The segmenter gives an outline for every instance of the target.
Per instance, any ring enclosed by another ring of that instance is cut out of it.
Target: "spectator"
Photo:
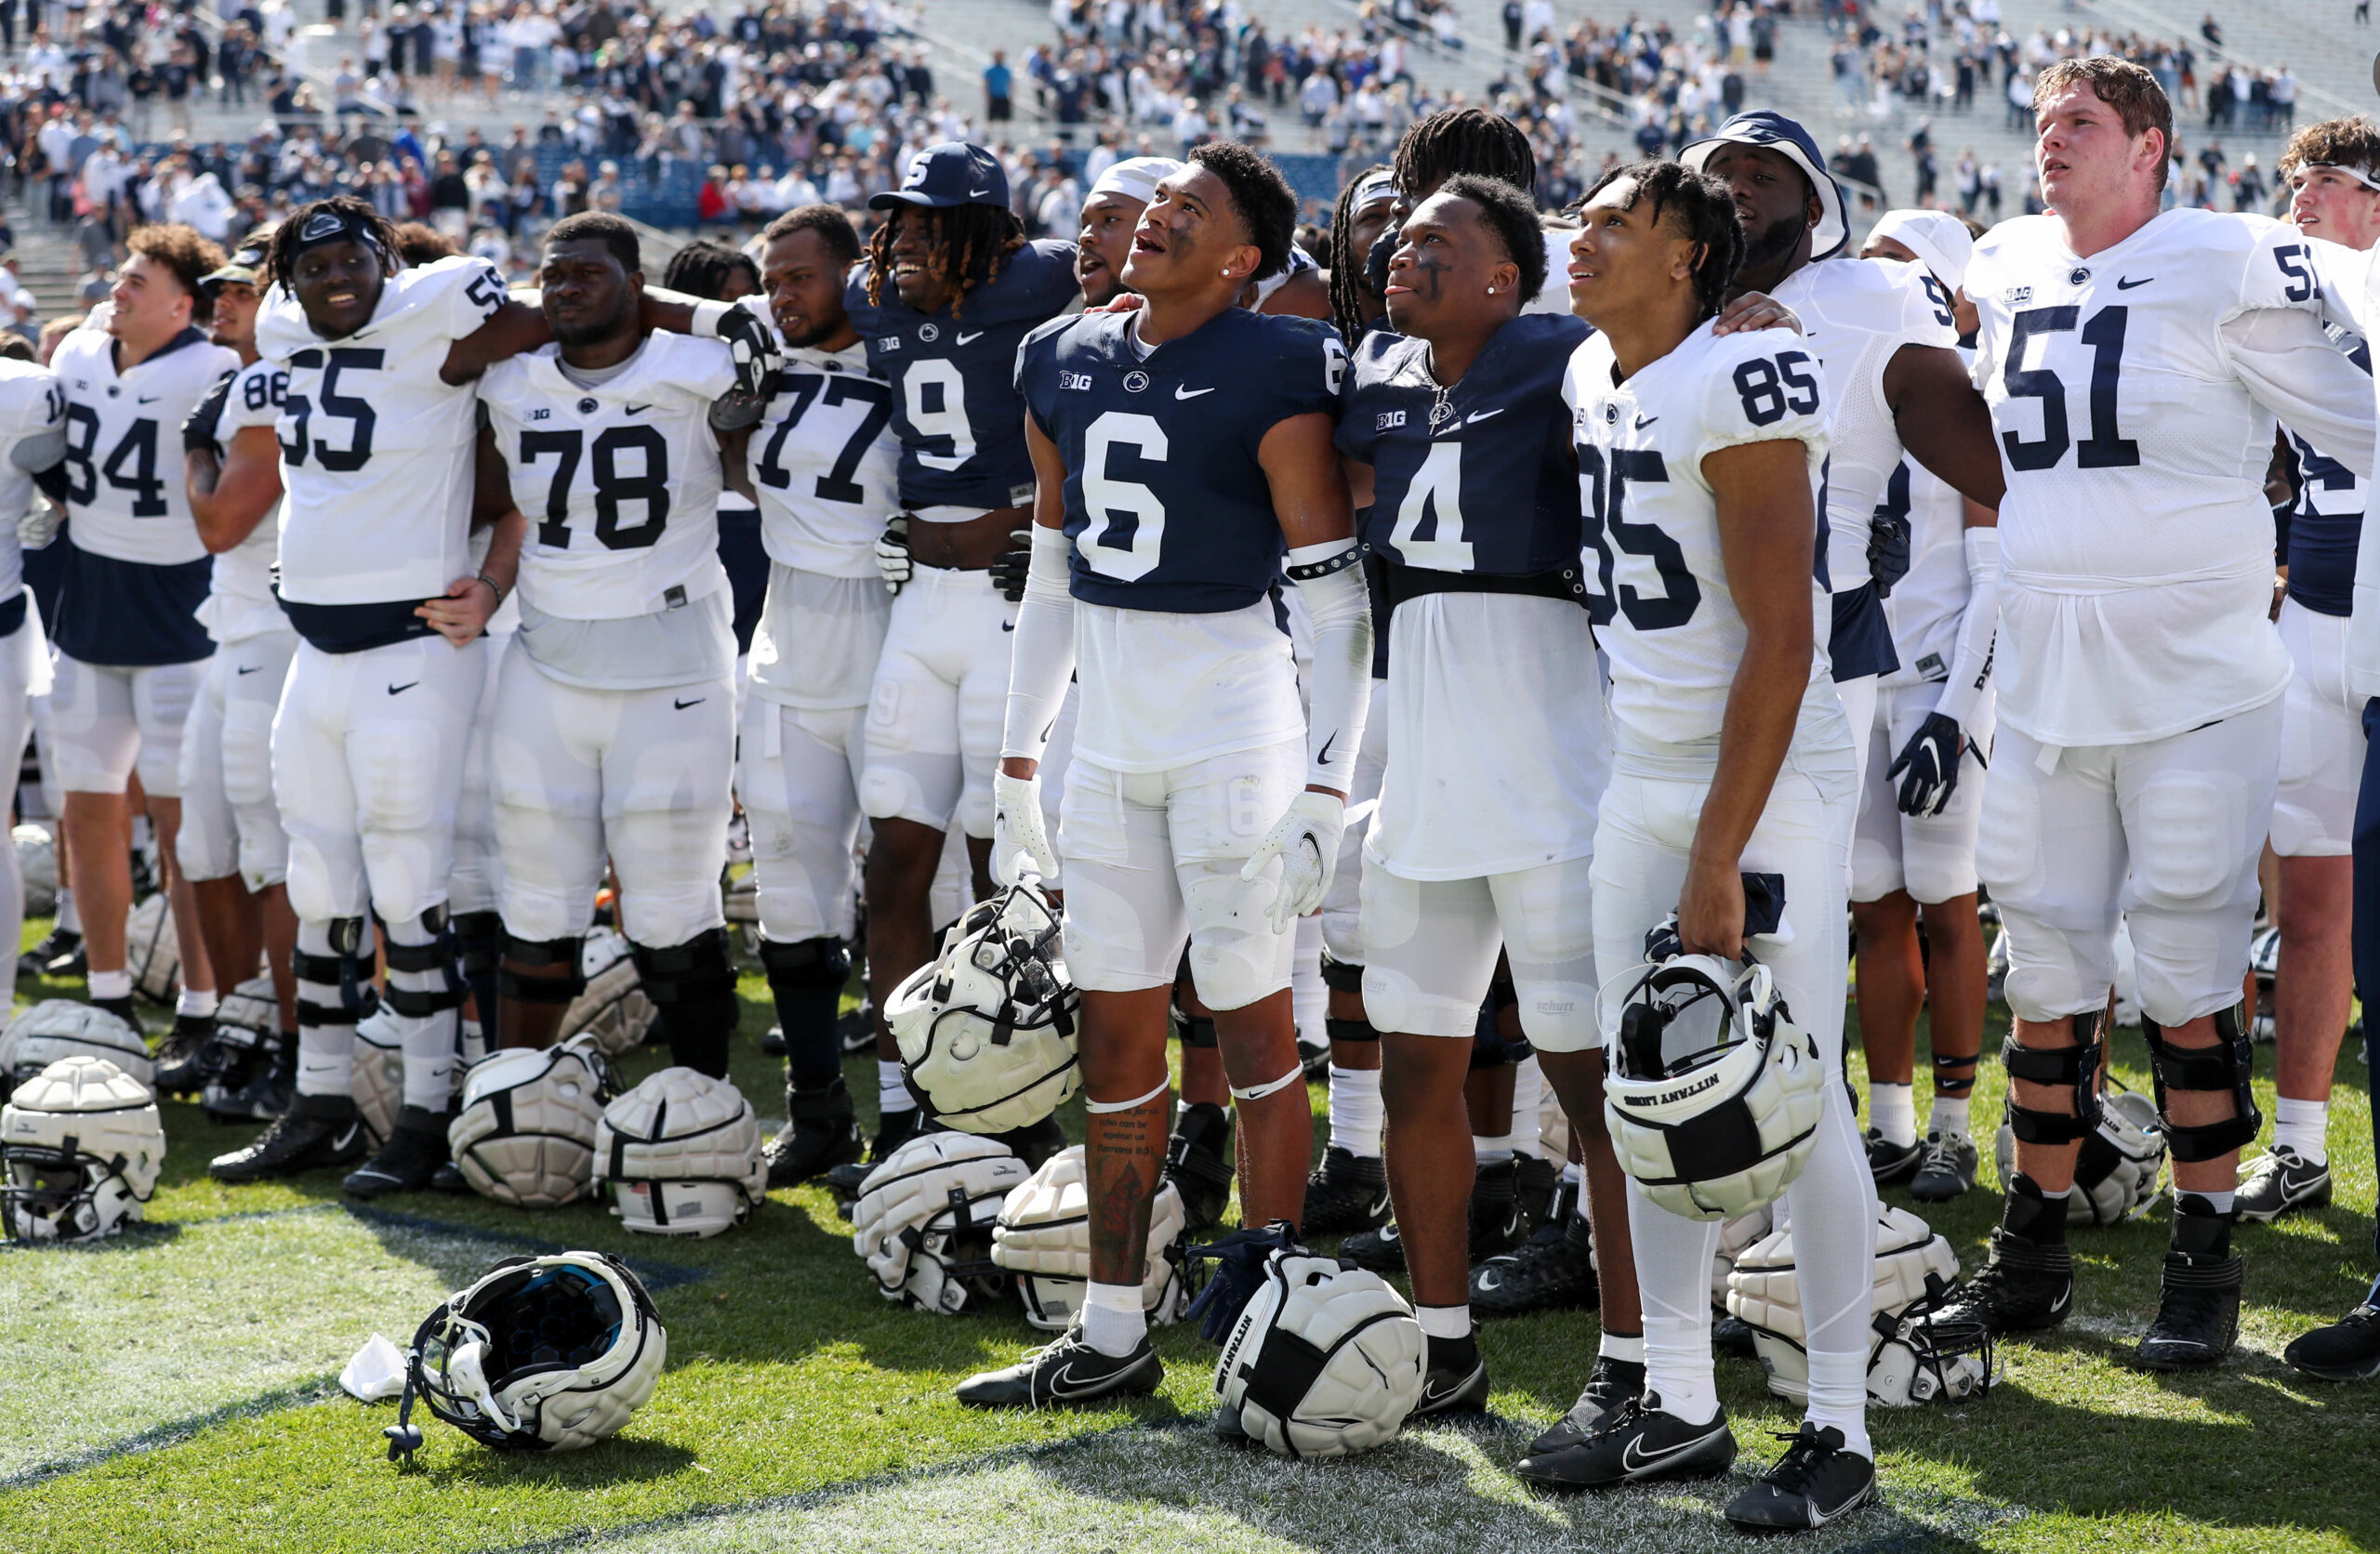
[[[995,50],[992,62],[984,72],[984,81],[986,97],[986,120],[990,123],[1007,123],[1012,121],[1012,73],[1006,62],[1005,51]]]

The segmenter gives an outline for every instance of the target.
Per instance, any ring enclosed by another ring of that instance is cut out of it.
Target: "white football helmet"
[[[143,1035],[114,1014],[92,1005],[69,999],[47,999],[19,1015],[0,1030],[0,1099],[5,1099],[12,1085],[29,1080],[62,1058],[87,1055],[107,1060],[146,1089],[154,1086],[154,1064]]]
[[[1223,1411],[1236,1415],[1245,1434],[1290,1457],[1340,1457],[1393,1440],[1422,1394],[1428,1343],[1410,1308],[1397,1292],[1375,1272],[1342,1268],[1335,1259],[1284,1247],[1267,1257],[1263,1284],[1242,1312],[1223,1349],[1214,1381]]]
[[[506,1258],[468,1288],[450,1296],[417,1329],[406,1357],[406,1387],[396,1425],[384,1429],[391,1460],[406,1459],[422,1445],[421,1430],[409,1421],[416,1397],[436,1416],[498,1451],[571,1451],[615,1434],[652,1395],[667,1359],[667,1335],[648,1293],[628,1267],[598,1252],[569,1251],[549,1256]]]
[[[615,1077],[591,1035],[583,1034],[544,1049],[509,1048],[493,1053],[468,1071],[460,1108],[449,1126],[449,1142],[458,1169],[474,1191],[512,1206],[549,1208],[573,1203],[590,1190],[596,1140],[605,1104],[618,1092]]]
[[[1088,1194],[1084,1147],[1078,1144],[1052,1155],[1028,1180],[1007,1193],[993,1231],[992,1260],[1013,1274],[1030,1324],[1044,1331],[1063,1331],[1070,1326],[1084,1299],[1091,1271]],[[1143,1298],[1151,1324],[1164,1325],[1177,1320],[1185,1302],[1181,1266],[1187,1217],[1178,1190],[1171,1181],[1162,1181],[1151,1205]]]
[[[269,975],[259,975],[238,983],[234,989],[221,997],[215,1019],[218,1027],[235,1026],[270,1035],[279,1032],[279,1007],[273,984]]]
[[[166,1148],[160,1115],[150,1089],[106,1059],[79,1055],[60,1059],[18,1086],[0,1113],[0,1225],[16,1240],[86,1241],[114,1234],[126,1222],[140,1219],[160,1176]]]
[[[1992,1340],[1979,1318],[1946,1313],[1960,1288],[1958,1258],[1947,1241],[1909,1210],[1887,1205],[1877,1224],[1867,1392],[1872,1403],[1901,1407],[1935,1400],[1953,1402],[1988,1392],[1992,1380]],[[1808,1397],[1806,1338],[1790,1229],[1769,1235],[1739,1255],[1729,1279],[1726,1310],[1752,1328],[1755,1347],[1774,1395],[1805,1405]]]
[[[171,1005],[178,993],[179,948],[167,894],[161,890],[133,907],[126,920],[126,968],[132,975],[135,990],[153,1004]]]
[[[631,1232],[701,1239],[717,1234],[747,1220],[765,1198],[768,1179],[761,1159],[761,1130],[754,1110],[733,1084],[685,1067],[668,1067],[653,1074],[606,1107],[596,1135],[595,1177],[614,1196],[613,1211]]]
[[[22,882],[23,910],[26,916],[47,916],[56,911],[59,881],[55,843],[51,831],[46,826],[28,823],[12,828],[12,842]]]
[[[1079,995],[1064,974],[1058,917],[1038,885],[1027,881],[970,909],[949,931],[939,957],[904,980],[886,1006],[886,1020],[900,1047],[904,1070],[945,1126],[970,1133],[991,1134],[1030,1126],[1050,1115],[1080,1086],[1077,1051]]]
[[[402,1018],[392,1007],[382,1001],[358,1021],[355,1030],[350,1091],[375,1151],[390,1138],[403,1103],[404,1073]]]
[[[583,992],[565,1008],[557,1030],[557,1040],[565,1040],[583,1032],[592,1033],[605,1055],[616,1057],[644,1043],[654,1025],[657,1009],[641,987],[629,942],[615,929],[598,928],[587,934],[582,946]]]
[[[1712,1303],[1724,1309],[1728,1292],[1728,1279],[1739,1257],[1748,1249],[1770,1234],[1773,1227],[1773,1205],[1765,1205],[1750,1213],[1725,1221],[1722,1226],[1719,1243],[1712,1258]]]
[[[1682,955],[1633,968],[1607,982],[1600,999],[1606,1043],[1606,1115],[1620,1166],[1660,1205],[1686,1218],[1706,1220],[1737,1218],[1774,1202],[1801,1173],[1811,1151],[1831,1076],[1814,1037],[1794,1023],[1767,968],[1752,960]]]
[[[1002,1144],[975,1135],[938,1131],[919,1135],[898,1148],[866,1177],[852,1212],[854,1250],[866,1260],[884,1297],[941,1315],[978,1310],[1008,1290],[1008,1274],[991,1260],[994,1222],[1009,1192],[1029,1179],[1025,1165]]]
[[[2068,1197],[2069,1225],[2111,1225],[2141,1216],[2156,1199],[2168,1144],[2152,1099],[2120,1086],[2110,1073],[2099,1100],[2100,1115],[2092,1134],[2083,1139],[2076,1158],[2072,1189]],[[1996,1138],[1995,1159],[2003,1186],[2016,1172],[2015,1133],[2004,1120]]]

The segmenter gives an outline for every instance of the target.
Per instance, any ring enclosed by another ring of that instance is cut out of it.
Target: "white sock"
[[[1645,1339],[1641,1334],[1632,1335],[1620,1334],[1606,1331],[1601,1337],[1598,1347],[1598,1354],[1618,1361],[1644,1364],[1646,1352]]]
[[[176,1014],[195,1019],[212,1019],[218,1011],[218,1000],[217,993],[211,989],[192,989],[185,988],[178,996]]]
[[[2326,1132],[2329,1105],[2327,1100],[2300,1100],[2281,1097],[2277,1101],[2272,1142],[2276,1148],[2291,1148],[2310,1162],[2322,1165],[2327,1163]]]
[[[1415,1309],[1418,1321],[1427,1337],[1456,1340],[1470,1337],[1473,1331],[1470,1309],[1466,1303],[1453,1306],[1417,1305]]]
[[[2234,1211],[2236,1191],[2217,1192],[2191,1192],[2194,1196],[2205,1199],[2215,1215],[2228,1215]],[[2192,1190],[2181,1189],[2177,1183],[2175,1189],[2176,1197]]]
[[[2043,1188],[2038,1190],[2044,1201],[2063,1200],[2069,1197],[2072,1191],[2071,1184],[2067,1188],[2053,1191]]]
[[[1537,1154],[1542,1132],[1541,1111],[1545,1088],[1545,1079],[1536,1056],[1533,1052],[1515,1066],[1510,1144],[1516,1153]]]
[[[296,1088],[299,1096],[350,1096],[353,1064],[354,1018],[344,1013],[339,984],[316,981],[301,977],[298,987],[302,1012],[309,1006],[334,1016],[332,1022],[311,1023],[301,1011]],[[330,960],[334,955],[330,921],[300,921],[297,946],[308,955]],[[368,962],[358,968],[368,972]]]
[[[1329,990],[1321,976],[1320,959],[1323,949],[1320,917],[1309,916],[1298,920],[1295,932],[1295,948],[1291,981],[1293,1027],[1299,1041],[1326,1047]]]
[[[878,1060],[879,1106],[879,1113],[892,1113],[915,1110],[918,1103],[907,1086],[900,1061]]]
[[[83,929],[75,902],[70,889],[62,887],[57,893],[56,926],[60,929],[79,936]]]
[[[1363,1159],[1382,1157],[1384,1107],[1381,1087],[1382,1071],[1350,1069],[1332,1063],[1329,1076],[1329,1143]]]
[[[1871,1124],[1887,1142],[1903,1146],[1914,1144],[1916,1140],[1914,1085],[1871,1082]]]
[[[1474,1157],[1478,1165],[1500,1163],[1512,1157],[1513,1150],[1510,1134],[1498,1136],[1474,1135]]]
[[[93,970],[87,973],[86,985],[89,997],[93,1000],[112,1000],[130,997],[133,991],[132,978],[128,970],[118,969],[108,971]]]
[[[1142,1288],[1139,1284],[1111,1284],[1094,1281],[1088,1283],[1081,1319],[1084,1340],[1097,1351],[1111,1358],[1122,1358],[1131,1353],[1146,1337],[1147,1325]]]
[[[1970,1133],[1970,1117],[1971,1095],[1953,1098],[1943,1096],[1937,1092],[1933,1102],[1930,1120],[1930,1129],[1945,1136]]]
[[[1644,1351],[1647,1373],[1646,1391],[1658,1395],[1660,1409],[1689,1424],[1712,1419],[1718,1409],[1707,1316],[1700,1324],[1660,1320],[1648,1309],[1645,1316]]]
[[[1559,1178],[1563,1184],[1575,1187],[1582,1187],[1584,1177],[1582,1165],[1577,1162],[1571,1162],[1565,1166]]]
[[[459,1013],[457,1007],[448,1006],[421,1016],[394,1012],[403,1050],[403,1104],[435,1113],[444,1113],[450,1104]],[[448,982],[448,968],[443,966],[428,969],[403,969],[391,963],[387,976],[391,994],[404,994],[441,1002],[457,995]],[[416,951],[435,949],[441,939],[423,914],[387,924],[388,941],[392,953],[399,948]]]
[[[1815,1352],[1808,1354],[1809,1391],[1805,1418],[1818,1428],[1834,1428],[1843,1433],[1845,1450],[1872,1459],[1873,1450],[1865,1423],[1866,1384],[1869,1357],[1865,1350],[1848,1353]]]

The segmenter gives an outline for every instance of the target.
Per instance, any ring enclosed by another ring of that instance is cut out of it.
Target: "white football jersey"
[[[1609,338],[1598,333],[1572,359],[1563,393],[1571,409],[1588,541],[1582,559],[1597,578],[1589,609],[1609,664],[1611,715],[1640,740],[1673,745],[1716,740],[1748,634],[1727,586],[1713,494],[1701,462],[1719,450],[1760,441],[1803,441],[1815,505],[1829,448],[1824,368],[1797,335],[1781,329],[1715,336],[1706,322],[1669,354],[1618,385]],[[1810,681],[1832,700],[1824,629],[1815,631]],[[1812,575],[1813,626],[1828,619],[1828,600]]]
[[[1914,264],[1841,258],[1806,264],[1778,283],[1772,294],[1798,316],[1806,346],[1823,362],[1830,410],[1827,482],[1828,584],[1835,593],[1855,589],[1871,579],[1867,552],[1871,517],[1902,454],[1900,436],[1882,386],[1886,366],[1904,345],[1955,348],[1957,338],[1948,298],[1932,276]]]
[[[103,331],[86,326],[69,333],[57,348],[50,366],[65,395],[68,534],[76,547],[91,554],[144,565],[183,565],[207,557],[188,507],[180,424],[227,371],[238,367],[238,357],[192,328],[165,349],[124,372],[116,367],[116,341]]]
[[[2001,718],[2044,745],[2080,746],[2146,742],[2176,734],[2271,701],[2287,684],[2290,663],[2268,620],[2275,534],[2263,488],[2280,409],[2302,428],[2370,451],[2373,389],[2320,330],[2320,293],[2298,233],[2266,218],[2181,209],[2161,214],[2119,244],[2081,259],[2053,216],[2005,220],[1978,243],[1964,288],[1982,316],[1974,376],[1990,406],[2008,481],[2000,518],[2003,573],[1995,672]]]
[[[260,355],[291,374],[278,429],[286,494],[279,560],[282,596],[310,605],[383,603],[439,596],[455,578],[469,575],[468,538],[474,486],[477,388],[447,385],[439,375],[453,342],[477,331],[507,300],[502,278],[485,259],[458,256],[389,276],[372,320],[352,335],[332,342],[318,336],[285,287],[271,288],[257,319]]]
[[[63,426],[65,401],[54,373],[31,362],[0,358],[0,601],[17,597],[22,583],[21,550],[17,535],[19,522],[30,509],[33,490],[33,477],[17,466],[7,454],[19,441]]]
[[[520,560],[519,586],[525,607],[570,619],[602,620],[650,614],[727,586],[718,551],[717,507],[723,475],[718,441],[707,422],[708,408],[735,382],[730,349],[721,342],[655,332],[616,375],[588,388],[571,381],[553,344],[497,363],[487,372],[481,388],[498,451],[509,468],[514,504],[531,521]]]
[[[272,592],[272,570],[278,550],[283,505],[278,501],[242,544],[216,557],[208,597],[199,612],[199,620],[217,642],[233,642],[269,632],[291,629]],[[261,360],[237,371],[218,425],[217,442],[227,449],[238,432],[256,427],[273,427],[281,415],[288,386],[287,371]]]
[[[773,562],[831,577],[875,576],[874,545],[898,507],[899,439],[891,428],[892,389],[884,380],[869,375],[864,342],[838,353],[808,349],[788,350],[776,394],[749,441],[747,459],[762,518],[762,542]]]

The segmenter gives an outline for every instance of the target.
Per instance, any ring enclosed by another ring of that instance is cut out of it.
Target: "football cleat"
[[[2241,1258],[2223,1253],[2202,1254],[2171,1250],[2165,1254],[2158,1314],[2138,1344],[2135,1361],[2143,1370],[2170,1371],[2208,1368],[2223,1362],[2236,1339],[2244,1270]]]
[[[871,999],[863,994],[862,1002],[853,1009],[838,1016],[837,1028],[842,1052],[847,1055],[874,1051],[876,1040],[876,1010]]]
[[[1310,1235],[1334,1235],[1372,1229],[1384,1223],[1390,1212],[1390,1199],[1382,1159],[1358,1156],[1342,1146],[1330,1146],[1306,1182],[1304,1232]]]
[[[1845,1449],[1842,1431],[1831,1427],[1820,1429],[1805,1420],[1795,1434],[1778,1436],[1791,1443],[1780,1461],[1730,1502],[1726,1510],[1726,1519],[1739,1529],[1753,1532],[1814,1530],[1868,1502],[1876,1491],[1873,1461]]]
[[[156,1090],[158,1094],[195,1094],[204,1090],[205,1079],[201,1060],[203,1050],[217,1030],[214,1019],[178,1014],[156,1052]]]
[[[1956,1310],[1982,1320],[1995,1337],[2011,1332],[2043,1330],[2057,1326],[2070,1314],[2073,1292],[2071,1249],[2065,1244],[2041,1245],[1996,1226],[1990,1232],[1990,1251],[1985,1267],[1969,1281]]]
[[[1172,1181],[1183,1197],[1188,1231],[1201,1231],[1219,1222],[1228,1204],[1235,1167],[1230,1116],[1221,1105],[1202,1102],[1183,1106],[1168,1142],[1161,1180]]]
[[[1164,1376],[1164,1368],[1144,1334],[1131,1353],[1119,1358],[1106,1355],[1085,1342],[1078,1323],[1048,1345],[1028,1354],[1015,1365],[972,1376],[956,1388],[959,1402],[977,1407],[1038,1408],[1101,1403],[1112,1399],[1152,1394]]]
[[[447,1137],[448,1114],[408,1105],[403,1106],[386,1141],[373,1157],[344,1179],[342,1188],[349,1194],[367,1200],[398,1192],[418,1192],[428,1187],[438,1168],[451,1161]]]
[[[363,1122],[351,1098],[345,1096],[298,1096],[285,1113],[247,1147],[215,1158],[207,1173],[220,1181],[241,1183],[296,1174],[311,1169],[346,1166],[361,1159],[368,1147]]]
[[[82,937],[78,932],[55,928],[35,945],[20,954],[18,964],[19,976],[74,978],[86,975],[86,963]]]
[[[1515,1250],[1530,1231],[1519,1202],[1520,1160],[1509,1154],[1502,1159],[1477,1165],[1469,1208],[1469,1257],[1474,1264]]]
[[[1623,1361],[1599,1354],[1584,1389],[1570,1411],[1552,1427],[1538,1435],[1524,1454],[1525,1458],[1541,1458],[1583,1442],[1592,1433],[1627,1403],[1643,1395],[1646,1369],[1642,1363]]]
[[[1514,1252],[1493,1257],[1470,1275],[1470,1302],[1477,1310],[1511,1316],[1539,1310],[1596,1306],[1599,1293],[1588,1221],[1575,1210],[1578,1188],[1566,1182],[1556,1195],[1554,1207],[1523,1245]]]
[[[1980,1159],[1977,1147],[1968,1135],[1955,1131],[1946,1134],[1937,1129],[1928,1133],[1921,1158],[1910,1183],[1911,1195],[1920,1202],[1936,1203],[1957,1199],[1974,1187]]]
[[[1878,1129],[1871,1127],[1865,1134],[1865,1146],[1869,1166],[1875,1184],[1880,1187],[1898,1183],[1911,1176],[1920,1167],[1924,1147],[1914,1141],[1904,1145],[1886,1139]]]
[[[460,1169],[450,1161],[434,1171],[429,1182],[431,1191],[458,1194],[468,1193],[472,1190]]]
[[[88,1000],[92,1007],[113,1015],[138,1033],[143,1029],[132,997],[128,994],[120,998],[92,998]]]
[[[900,1146],[927,1129],[927,1115],[921,1108],[881,1113],[877,1132],[865,1159],[840,1165],[826,1172],[823,1179],[839,1203],[847,1211],[858,1199],[862,1183],[872,1170],[891,1156]]]
[[[762,1148],[770,1188],[789,1187],[863,1159],[864,1147],[856,1124],[853,1100],[840,1074],[826,1086],[813,1091],[787,1090],[788,1124]]]
[[[763,1056],[780,1060],[786,1056],[787,1048],[781,1023],[774,1023],[759,1038],[759,1047]]]
[[[2289,1211],[2328,1204],[2332,1196],[2332,1173],[2326,1162],[2312,1162],[2292,1147],[2276,1144],[2268,1152],[2247,1164],[2234,1202],[2238,1218],[2266,1223]]]
[[[1325,1082],[1328,1078],[1330,1050],[1328,1042],[1316,1043],[1300,1036],[1295,1044],[1305,1079],[1309,1082]]]
[[[1454,1339],[1433,1337],[1427,1339],[1426,1365],[1421,1396],[1411,1410],[1410,1417],[1449,1413],[1477,1413],[1486,1411],[1489,1391],[1484,1361],[1479,1354],[1475,1336]]]
[[[1515,1192],[1522,1217],[1524,1239],[1555,1213],[1557,1197],[1562,1185],[1560,1166],[1533,1152],[1521,1152],[1516,1157],[1518,1161]]]
[[[283,1060],[259,1064],[237,1088],[209,1086],[202,1107],[208,1118],[220,1123],[276,1120],[287,1112],[295,1094],[295,1037],[290,1037]]]
[[[1357,1268],[1379,1273],[1403,1272],[1406,1266],[1398,1228],[1393,1219],[1374,1229],[1348,1235],[1341,1244],[1339,1259],[1343,1267]]]
[[[1690,1423],[1662,1410],[1658,1393],[1626,1400],[1577,1442],[1540,1455],[1533,1452],[1514,1465],[1514,1475],[1533,1487],[1562,1492],[1610,1488],[1625,1482],[1709,1479],[1727,1472],[1738,1451],[1723,1407],[1707,1422]]]
[[[1752,1328],[1739,1317],[1714,1307],[1712,1332],[1713,1354],[1750,1360],[1758,1360],[1757,1337]]]
[[[2365,1380],[2380,1375],[2380,1307],[2367,1300],[2336,1324],[2309,1331],[2289,1343],[2282,1358],[2301,1373],[2319,1379],[2338,1382]]]

